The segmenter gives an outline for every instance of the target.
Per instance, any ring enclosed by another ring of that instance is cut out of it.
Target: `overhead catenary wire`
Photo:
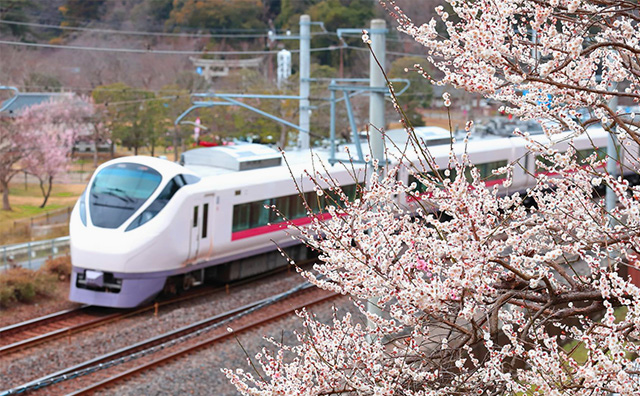
[[[6,20],[0,20],[0,24],[4,24],[62,30],[69,31],[78,31],[96,33],[103,33],[124,35],[141,36],[170,37],[197,38],[235,38],[239,39],[254,38],[269,38],[269,29],[224,29],[219,31],[222,33],[182,33],[158,32],[122,30],[98,28],[82,27],[64,26],[27,22],[10,21]],[[312,32],[311,35],[330,35],[336,33],[328,32]],[[245,32],[265,32],[252,34]],[[204,30],[215,31],[215,29],[202,29]]]
[[[278,52],[273,50],[249,51],[206,51],[184,50],[167,50],[147,49],[125,48],[103,47],[82,46],[74,45],[66,45],[42,43],[34,43],[0,40],[0,44],[16,46],[57,49],[86,51],[109,52],[131,53],[144,54],[177,55],[251,55],[274,54]],[[291,52],[296,52],[296,50],[291,50]]]
[[[164,50],[125,48],[83,46],[36,43],[21,42],[0,40],[0,44],[29,47],[87,51],[128,53],[145,54],[172,55],[258,55],[277,54],[280,50],[261,50],[227,51],[206,51],[184,50]],[[311,52],[330,51],[339,50],[339,47],[333,46],[325,47],[311,49]],[[289,52],[295,53],[299,53],[300,49],[290,49]]]
[[[34,43],[0,40],[0,44],[16,46],[57,49],[86,51],[127,53],[144,54],[173,55],[258,55],[277,54],[279,50],[220,51],[206,51],[184,50],[168,50],[146,49],[124,48],[83,46],[40,43]],[[351,46],[331,46],[327,47],[311,48],[310,52],[335,51],[341,48],[368,52],[369,49]],[[398,56],[426,56],[423,54],[415,54],[389,51],[387,54]],[[290,49],[289,51],[293,53],[299,53],[300,49]]]

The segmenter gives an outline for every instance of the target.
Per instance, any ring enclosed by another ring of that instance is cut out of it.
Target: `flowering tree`
[[[12,120],[4,119],[0,119],[0,191],[2,191],[2,202],[3,210],[11,210],[9,202],[9,181],[21,170],[17,166],[18,162],[27,155],[28,151],[26,148],[29,142],[29,136],[20,134],[15,124]]]
[[[304,242],[321,252],[321,263],[301,274],[320,287],[351,296],[370,324],[364,326],[349,315],[335,315],[333,323],[320,323],[307,311],[300,312],[305,329],[296,346],[281,345],[275,354],[266,350],[258,356],[260,373],[225,370],[226,374],[244,395],[328,395],[332,394],[411,395],[607,395],[613,393],[636,395],[640,393],[640,367],[634,360],[640,353],[640,290],[623,274],[628,267],[637,267],[640,244],[640,188],[603,170],[604,162],[594,154],[581,163],[571,147],[566,153],[538,144],[524,132],[517,132],[544,161],[537,162],[556,176],[543,172],[533,175],[537,183],[524,194],[502,195],[500,189],[487,186],[464,153],[451,153],[448,169],[440,172],[428,150],[409,131],[417,157],[397,153],[394,166],[384,170],[378,167],[355,201],[351,201],[334,186],[336,201],[326,207],[333,220],[313,223],[309,229],[299,231]],[[542,124],[548,136],[567,131],[574,135],[588,133],[585,127],[598,122],[616,138],[627,154],[626,172],[637,172],[637,122],[633,114],[623,114],[610,104],[613,96],[636,103],[640,98],[640,52],[639,5],[625,1],[552,0],[452,1],[437,10],[440,19],[417,27],[391,1],[387,5],[399,22],[399,28],[427,47],[431,64],[442,72],[441,80],[427,75],[435,84],[449,84],[505,102],[504,110],[522,118],[557,121]],[[603,184],[613,191],[619,206],[608,212],[601,199],[593,199],[593,187]],[[405,168],[425,187],[418,194],[415,183],[407,186],[396,179],[396,173]],[[513,163],[495,172],[504,173],[508,187]],[[397,197],[414,198],[417,206],[405,207]],[[331,181],[326,175],[310,174],[311,179]],[[536,205],[526,208],[524,198],[532,199]]]
[[[11,210],[9,202],[9,183],[13,176],[20,172],[26,172],[36,176],[39,180],[44,199],[41,207],[45,206],[51,191],[53,178],[66,170],[74,140],[80,128],[87,127],[84,123],[91,115],[93,110],[89,103],[83,100],[75,98],[63,100],[49,101],[29,107],[13,119],[3,120],[0,125],[0,152],[2,156],[0,163],[0,183],[3,193],[3,210]]]

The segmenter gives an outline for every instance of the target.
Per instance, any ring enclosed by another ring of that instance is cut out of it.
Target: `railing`
[[[73,207],[70,206],[28,218],[15,220],[4,231],[0,231],[0,241],[5,240],[4,244],[14,239],[24,240],[50,237],[60,235],[61,227],[65,227],[68,224]],[[58,232],[53,235],[50,234]]]
[[[0,246],[0,271],[6,270],[13,267],[23,267],[31,269],[37,269],[48,259],[68,254],[69,250],[69,236],[41,241],[37,241],[10,245]]]
[[[25,219],[20,219],[13,221],[13,227],[18,227],[22,225],[27,226],[33,227],[35,225],[44,225],[62,223],[68,221],[72,210],[73,206],[68,207],[55,210],[51,211],[35,216]]]

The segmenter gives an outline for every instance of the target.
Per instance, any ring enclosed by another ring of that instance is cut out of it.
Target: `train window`
[[[293,219],[295,218],[299,218],[303,217],[307,215],[307,209],[304,204],[303,200],[298,193],[295,195],[289,196],[290,201],[292,201],[289,206],[290,211],[288,214],[289,218]]]
[[[506,177],[503,175],[494,175],[492,171],[508,165],[508,160],[501,160],[487,163],[475,164],[475,167],[479,170],[480,178],[485,181],[498,180]],[[469,181],[472,180],[470,171],[469,167],[465,173]]]
[[[193,222],[192,227],[197,227],[198,223],[198,206],[195,206],[193,212]]]
[[[342,207],[344,204],[343,200],[337,192],[325,191],[324,197],[326,197],[324,201],[324,205],[331,205],[335,206]],[[341,186],[341,190],[346,196],[349,201],[353,201],[357,195],[357,185],[353,184],[351,185]]]
[[[296,196],[287,196],[283,197],[279,197],[275,199],[275,204],[277,211],[271,210],[270,213],[270,222],[275,222],[282,221],[282,217],[279,216],[277,212],[278,211],[283,215],[286,216],[291,213],[295,213],[295,206],[297,201],[294,197]]]
[[[264,208],[266,206],[270,206],[272,203],[270,199],[266,200],[260,201],[250,203],[250,213],[249,222],[251,228],[263,226],[268,224],[270,216],[271,209]]]
[[[154,201],[129,225],[125,231],[129,231],[138,227],[144,224],[156,216],[166,205],[180,188],[187,184],[183,176],[186,175],[178,175],[169,181]]]
[[[607,158],[606,148],[599,148],[591,148],[579,150],[578,149],[575,153],[576,158],[580,164],[586,164],[586,159],[590,156],[595,152],[597,155],[597,160],[603,160]],[[539,155],[536,158],[536,173],[548,172],[547,166],[548,167],[552,167],[553,165],[552,161],[547,156]],[[544,167],[544,166],[540,164],[543,164],[547,167]]]
[[[187,174],[178,175],[184,179],[185,184],[193,184],[198,182],[201,180],[200,177],[193,175]]]
[[[249,225],[249,219],[250,207],[247,203],[233,206],[233,217],[232,232],[234,232],[250,228]]]
[[[427,189],[425,185],[415,176],[410,174],[408,181],[409,185],[415,182],[416,186],[415,192],[420,193],[424,193]],[[447,178],[452,181],[456,178],[457,173],[455,169],[449,169],[449,176],[446,176],[445,169],[437,170],[442,179]],[[422,177],[422,179],[432,180],[436,185],[441,187],[442,183],[440,182],[440,178],[435,177],[435,172],[426,172]]]
[[[271,209],[265,207],[269,207],[275,205],[278,211],[288,220],[298,219],[307,216],[307,209],[302,198],[297,194],[235,205],[234,204],[232,223],[232,232],[235,232],[267,225],[271,223],[275,223],[284,221],[284,219]],[[307,204],[313,212],[318,212],[318,208],[323,208],[326,202],[325,195],[319,196],[314,192],[308,192],[303,195]],[[344,193],[351,199],[355,198],[357,191],[356,185],[343,186]],[[335,204],[334,200],[329,200],[330,204]]]
[[[205,203],[203,206],[203,217],[202,234],[202,238],[206,238],[207,236],[208,215],[208,203]]]
[[[161,174],[149,167],[132,163],[119,163],[104,168],[95,176],[89,191],[89,205],[92,224],[98,227],[114,229],[123,224],[132,214],[136,212],[153,193],[160,184],[162,179]]]
[[[590,156],[595,152],[597,156],[596,160],[598,161],[603,160],[607,158],[607,152],[605,147],[605,149],[601,148],[588,148],[590,149],[585,149],[576,151],[576,156],[579,162],[584,163],[586,163],[586,159]]]

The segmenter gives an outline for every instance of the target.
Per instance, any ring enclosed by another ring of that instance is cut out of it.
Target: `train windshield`
[[[149,167],[132,163],[119,163],[104,168],[96,175],[90,189],[90,214],[93,225],[104,228],[116,228],[123,224],[149,198],[160,184],[162,179],[161,174]]]

